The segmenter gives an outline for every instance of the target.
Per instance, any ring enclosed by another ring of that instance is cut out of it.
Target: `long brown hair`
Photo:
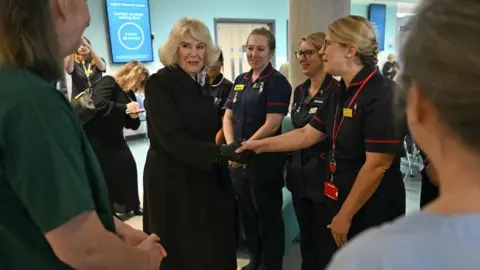
[[[59,46],[57,42],[57,36],[54,30],[55,26],[53,20],[49,0],[0,0],[0,67],[8,66],[29,69],[43,77],[48,81],[58,81],[63,75],[63,58],[59,53]]]
[[[89,59],[84,59],[83,56],[78,53],[78,48],[76,52],[75,50],[75,59],[74,57],[75,62],[80,64],[81,63],[85,60],[90,61],[90,62],[92,66],[96,66],[96,64],[94,60],[93,59],[91,52],[89,53],[88,58]],[[90,45],[91,45],[91,43],[89,39],[84,36],[83,35],[83,39]]]

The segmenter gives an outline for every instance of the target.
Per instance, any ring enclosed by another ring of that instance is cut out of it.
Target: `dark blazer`
[[[126,109],[126,105],[132,101],[136,101],[136,95],[132,92],[124,92],[112,76],[105,76],[98,81],[94,86],[92,97],[95,106],[97,110],[97,116],[94,118],[84,126],[88,135],[98,138],[106,139],[107,141],[118,140],[124,141],[123,132],[124,128],[136,130],[140,127],[140,121],[138,118],[134,119],[125,113]]]
[[[161,69],[147,80],[145,92],[145,107],[147,111],[147,123],[150,142],[144,172],[144,230],[148,233],[155,233],[159,235],[169,255],[161,266],[163,270],[176,269],[236,269],[236,252],[234,198],[233,188],[229,181],[222,181],[216,161],[220,149],[215,144],[215,136],[219,128],[218,123],[219,118],[209,84],[202,86],[179,67],[166,67]]]
[[[125,140],[123,132],[124,128],[136,130],[140,125],[140,121],[138,118],[134,119],[129,115],[125,113],[126,109],[126,104],[136,100],[134,92],[124,92],[122,88],[118,85],[114,78],[110,76],[105,76],[94,85],[92,97],[95,106],[97,110],[97,115],[90,121],[84,125],[85,132],[96,154],[102,170],[109,192],[111,202],[121,205],[125,205],[126,210],[137,210],[140,204],[138,193],[138,180],[136,163],[132,154]]]

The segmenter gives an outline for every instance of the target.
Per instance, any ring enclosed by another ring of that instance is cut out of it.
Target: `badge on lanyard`
[[[338,187],[336,187],[333,183],[329,182],[324,182],[324,195],[335,201],[339,200],[338,199]]]
[[[85,65],[85,62],[82,62],[83,68],[86,76],[89,77],[90,77],[91,74],[93,74],[93,69],[92,71],[91,63],[88,64],[88,69]]]
[[[234,91],[243,91],[244,89],[244,84],[239,84],[234,86]]]
[[[309,114],[315,114],[317,112],[318,108],[316,107],[312,107],[311,109],[310,107]]]
[[[353,110],[349,108],[344,108],[343,111],[343,116],[346,117],[351,118],[353,115]]]

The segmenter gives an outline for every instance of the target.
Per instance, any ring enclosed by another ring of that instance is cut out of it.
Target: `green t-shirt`
[[[71,268],[58,260],[45,238],[44,234],[66,223],[73,218],[89,210],[95,210],[107,230],[114,232],[115,227],[106,187],[96,156],[84,134],[82,126],[67,100],[53,85],[30,71],[23,69],[5,69],[0,69],[0,231],[0,269],[24,270],[54,270]]]

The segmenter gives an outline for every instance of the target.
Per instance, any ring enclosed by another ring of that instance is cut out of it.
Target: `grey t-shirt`
[[[426,212],[420,212],[401,218],[394,222],[381,227],[372,229],[360,235],[334,256],[328,270],[453,270],[480,270],[480,214],[443,216],[431,214]]]

